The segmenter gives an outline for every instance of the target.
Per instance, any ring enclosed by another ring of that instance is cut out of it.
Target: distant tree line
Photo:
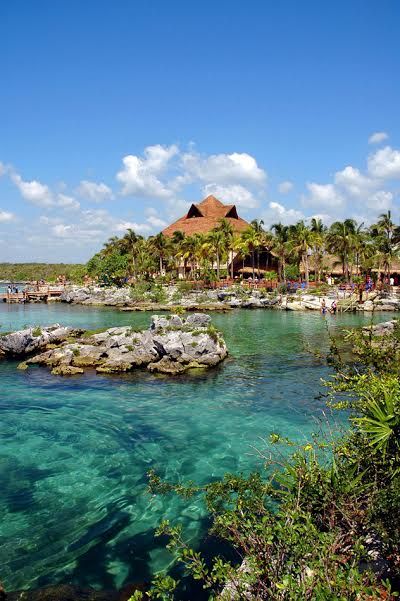
[[[229,220],[221,219],[216,227],[206,234],[196,233],[188,236],[180,231],[175,231],[172,237],[166,237],[162,233],[146,238],[129,229],[123,237],[111,237],[104,245],[102,249],[91,258],[87,264],[88,273],[99,278],[122,279],[129,277],[139,279],[162,274],[176,278],[180,266],[187,278],[216,279],[229,275],[233,277],[233,256],[236,262],[250,260],[253,277],[260,274],[260,253],[267,250],[277,259],[277,277],[282,283],[299,273],[308,284],[311,270],[316,280],[320,280],[324,272],[329,272],[332,268],[327,259],[333,255],[345,281],[350,283],[353,276],[369,272],[373,267],[388,277],[394,260],[400,256],[400,228],[392,219],[390,211],[380,216],[375,224],[367,228],[352,219],[336,221],[328,228],[320,219],[314,218],[308,223],[302,220],[290,226],[275,222],[267,231],[262,220],[253,220],[247,229],[241,233],[235,233]]]
[[[81,282],[86,272],[86,268],[84,264],[44,263],[0,263],[0,280],[14,282],[36,281],[42,279],[48,282],[55,282],[58,276],[64,276],[71,281]]]

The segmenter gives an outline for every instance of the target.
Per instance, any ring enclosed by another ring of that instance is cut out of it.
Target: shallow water
[[[24,372],[16,370],[17,362],[0,362],[0,577],[7,589],[32,588],[58,582],[70,582],[102,588],[116,588],[127,582],[144,580],[170,563],[171,557],[152,533],[162,518],[183,522],[186,535],[196,541],[204,532],[204,508],[194,500],[183,502],[173,497],[150,497],[146,491],[146,472],[150,467],[173,481],[190,479],[202,483],[221,476],[227,471],[250,471],[261,463],[254,448],[263,448],[262,439],[274,430],[298,440],[305,440],[316,429],[324,408],[324,401],[316,397],[320,391],[320,378],[328,375],[327,368],[304,348],[309,345],[320,350],[328,345],[327,324],[334,330],[366,322],[364,316],[350,315],[324,318],[314,313],[291,313],[262,310],[213,315],[213,322],[223,331],[230,353],[229,359],[218,369],[199,375],[170,378],[151,375],[141,371],[125,376],[86,375],[74,378],[54,377],[44,368],[32,368]],[[0,305],[0,332],[19,329],[26,325],[44,325],[56,322],[92,328],[127,324],[148,327],[149,314],[70,306],[37,304],[33,305]]]

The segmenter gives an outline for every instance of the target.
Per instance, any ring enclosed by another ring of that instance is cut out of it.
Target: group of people
[[[321,305],[321,314],[325,316],[328,312],[334,315],[336,315],[337,311],[337,305],[336,300],[333,300],[331,304],[330,308],[327,307],[326,300],[322,298]]]
[[[18,294],[19,292],[19,291],[18,287],[14,286],[8,285],[7,290],[7,292],[9,295],[14,294]]]

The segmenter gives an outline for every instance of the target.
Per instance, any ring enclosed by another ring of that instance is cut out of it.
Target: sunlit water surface
[[[324,318],[314,313],[291,313],[264,310],[242,311],[213,316],[213,322],[223,331],[231,356],[222,366],[206,373],[173,378],[154,376],[140,370],[130,375],[110,377],[91,374],[70,378],[54,377],[45,368],[16,369],[17,362],[0,362],[0,576],[7,589],[30,588],[58,582],[70,582],[102,588],[115,588],[126,582],[146,580],[154,572],[167,566],[171,559],[161,542],[154,538],[154,527],[164,518],[184,523],[186,536],[196,541],[204,534],[204,507],[196,500],[183,502],[173,497],[151,497],[146,491],[146,472],[151,468],[172,481],[193,480],[199,484],[220,477],[227,471],[247,472],[260,466],[261,460],[254,449],[265,449],[264,439],[274,430],[297,440],[305,440],[315,429],[326,405],[317,395],[321,392],[320,378],[328,375],[327,367],[306,350],[308,346],[321,350],[328,345],[327,325],[334,330],[359,325],[367,320],[363,316],[347,315]],[[147,327],[151,315],[63,305],[6,305],[0,304],[0,332],[19,329],[26,325],[44,325],[55,323],[95,328],[129,324]],[[389,319],[388,313],[378,319]]]

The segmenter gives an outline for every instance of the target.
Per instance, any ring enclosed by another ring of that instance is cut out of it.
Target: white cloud
[[[207,184],[203,189],[203,196],[213,195],[226,204],[234,204],[241,208],[248,209],[259,207],[259,202],[257,198],[255,198],[251,191],[239,184],[227,185],[226,186],[218,184]]]
[[[57,206],[58,206],[66,210],[79,210],[80,208],[80,204],[77,200],[70,196],[63,194],[58,194],[57,199]]]
[[[386,146],[368,157],[368,169],[371,175],[375,177],[384,179],[399,178],[400,176],[400,150],[392,149],[390,146]]]
[[[60,237],[69,237],[71,233],[72,225],[59,224],[52,226],[52,232],[55,236]]]
[[[155,214],[151,214],[147,216],[147,221],[150,225],[151,226],[156,229],[161,229],[165,228],[168,224],[168,223]]]
[[[379,190],[367,198],[367,207],[375,211],[380,213],[389,210],[392,206],[393,194],[389,191]]]
[[[24,181],[18,173],[12,172],[11,177],[12,182],[16,185],[23,197],[30,202],[38,206],[45,207],[53,206],[54,202],[52,194],[48,186],[43,184],[36,180],[28,181]]]
[[[279,193],[284,194],[286,194],[290,192],[293,188],[293,184],[291,181],[287,180],[282,182],[278,185],[278,189]]]
[[[356,197],[361,197],[368,193],[370,193],[373,188],[377,186],[377,182],[371,178],[364,175],[358,169],[351,166],[346,166],[343,170],[335,173],[335,183],[342,188],[349,194]]]
[[[308,182],[306,186],[309,192],[308,196],[303,196],[302,201],[304,206],[323,208],[336,208],[342,206],[344,202],[344,198],[343,197],[333,184],[320,184],[313,182]]]
[[[267,178],[266,172],[258,166],[256,160],[250,155],[246,153],[238,153],[211,155],[204,158],[197,154],[192,152],[182,155],[182,164],[185,171],[192,179],[202,181],[206,183],[211,183],[228,184],[248,182],[259,185],[264,184]]]
[[[6,168],[4,164],[0,161],[0,177],[4,175],[5,175],[6,171]]]
[[[86,180],[82,180],[77,190],[78,194],[82,197],[94,202],[100,202],[108,200],[112,200],[114,197],[112,189],[102,182],[98,183]]]
[[[151,197],[163,199],[171,197],[172,191],[167,183],[161,181],[160,177],[166,170],[171,160],[179,151],[178,147],[174,145],[166,147],[159,145],[145,147],[143,158],[135,155],[128,155],[123,158],[123,169],[117,173],[117,180],[121,182],[123,186],[122,191],[124,195]]]
[[[368,140],[369,144],[378,144],[388,139],[388,134],[385,132],[375,132],[370,136]]]
[[[151,226],[147,224],[143,224],[127,221],[122,221],[124,222],[117,223],[115,227],[115,231],[120,232],[124,232],[129,229],[131,229],[138,233],[145,234],[151,231]]]
[[[267,210],[262,213],[262,218],[266,226],[269,226],[276,222],[280,222],[286,225],[294,223],[305,218],[304,214],[302,212],[295,209],[289,209],[277,202],[271,201],[268,206]]]
[[[13,221],[15,218],[14,214],[10,212],[6,211],[0,210],[0,223],[4,223]]]

